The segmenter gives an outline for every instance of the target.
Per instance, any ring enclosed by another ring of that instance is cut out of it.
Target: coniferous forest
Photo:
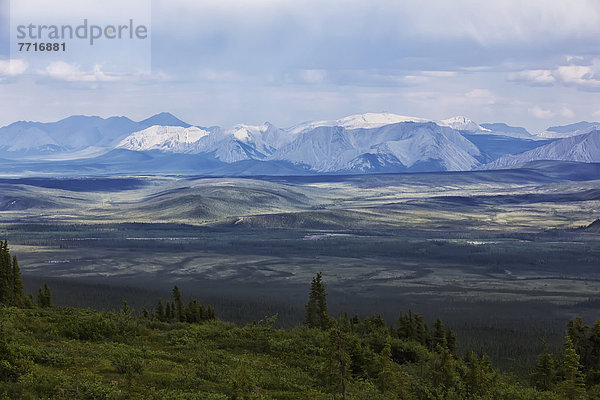
[[[416,399],[600,399],[600,320],[589,326],[580,318],[567,322],[563,351],[553,354],[545,350],[530,373],[517,375],[502,373],[494,367],[488,356],[458,347],[456,334],[438,318],[430,327],[422,315],[409,311],[399,314],[397,321],[386,321],[379,315],[362,318],[345,314],[335,317],[328,313],[326,285],[320,272],[307,287],[304,324],[293,328],[275,329],[277,314],[241,327],[219,319],[212,307],[187,297],[175,285],[168,300],[157,299],[155,309],[132,310],[126,300],[119,312],[104,312],[87,309],[53,306],[51,288],[45,284],[37,290],[37,301],[24,288],[17,259],[4,241],[0,247],[0,398],[7,399]]]

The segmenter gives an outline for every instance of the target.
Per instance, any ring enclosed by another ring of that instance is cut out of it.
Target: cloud
[[[496,103],[496,96],[490,91],[486,89],[475,89],[470,91],[465,94],[466,99],[467,99],[474,103],[481,105],[491,105]]]
[[[536,118],[541,119],[548,119],[554,117],[555,113],[550,110],[541,108],[541,107],[537,106],[537,105],[529,109],[529,113]]]
[[[325,80],[327,76],[327,72],[323,70],[315,69],[308,69],[300,72],[300,78],[305,82],[310,84],[321,83]]]
[[[425,76],[432,77],[442,77],[440,78],[449,77],[453,77],[457,75],[457,71],[422,71],[421,74]]]
[[[0,77],[7,76],[12,77],[23,74],[28,68],[28,64],[26,61],[18,59],[11,59],[7,60],[0,60]]]
[[[525,70],[523,71],[517,72],[509,74],[509,80],[514,81],[526,82],[533,85],[548,86],[554,84],[556,81],[551,70]]]
[[[571,109],[566,107],[562,107],[559,111],[559,115],[563,116],[561,117],[569,118],[569,119],[574,117],[575,115],[575,114]]]
[[[83,72],[78,64],[73,64],[61,61],[49,63],[43,71],[39,71],[39,74],[53,79],[71,82],[106,82],[117,81],[121,78],[117,76],[107,75],[101,70],[102,65],[95,65],[92,72]]]
[[[568,65],[570,66],[562,66],[557,69],[555,73],[560,80],[565,84],[579,86],[585,88],[600,88],[600,73],[597,69],[590,66]]]
[[[583,90],[600,90],[600,58],[595,58],[584,64],[584,57],[579,57],[569,56],[566,58],[574,64],[559,66],[552,70],[527,70],[516,72],[509,74],[508,79],[512,81],[523,82],[535,86],[546,86],[559,85],[576,87]]]
[[[208,69],[209,68],[199,70],[197,75],[199,79],[210,82],[235,83],[243,81],[244,77],[237,73],[233,71],[227,70],[222,70]]]

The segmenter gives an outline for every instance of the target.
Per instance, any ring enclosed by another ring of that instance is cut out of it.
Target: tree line
[[[0,243],[0,305],[4,305],[20,307],[33,307],[34,303],[33,295],[26,295],[24,286],[18,261],[16,255],[12,257],[6,240]],[[38,289],[37,300],[37,305],[41,307],[52,307],[52,296],[48,285],[44,283],[43,288]]]

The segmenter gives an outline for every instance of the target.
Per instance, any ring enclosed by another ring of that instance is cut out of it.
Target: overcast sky
[[[84,59],[43,66],[13,55],[12,63],[6,48],[7,0],[0,0],[0,126],[18,120],[52,121],[74,114],[109,116],[122,114],[138,120],[165,110],[193,124],[226,126],[241,122],[254,124],[266,121],[284,127],[310,119],[333,119],[362,112],[388,112],[437,120],[463,114],[478,122],[505,122],[537,132],[548,126],[600,119],[600,2],[596,0],[463,1],[431,0],[424,1],[280,0],[168,0],[152,2],[152,71],[114,74],[106,64],[91,64]],[[31,10],[32,16],[45,13],[42,5]]]

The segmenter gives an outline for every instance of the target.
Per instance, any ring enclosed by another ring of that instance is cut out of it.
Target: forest
[[[546,350],[540,354],[534,367],[528,373],[512,374],[496,369],[488,356],[457,345],[457,335],[439,319],[429,326],[422,315],[408,311],[400,313],[395,321],[387,321],[379,314],[361,318],[357,315],[332,316],[328,311],[326,286],[321,273],[317,273],[306,288],[307,296],[303,323],[291,328],[276,328],[277,313],[241,326],[221,320],[212,307],[186,297],[176,285],[167,301],[158,298],[153,309],[133,310],[125,300],[121,310],[112,312],[53,305],[51,287],[45,284],[37,290],[37,298],[25,291],[17,258],[11,255],[7,242],[3,242],[0,249],[0,398],[7,399],[419,399],[600,399],[600,320],[589,326],[580,318],[569,321],[566,327],[563,349],[555,354]]]

